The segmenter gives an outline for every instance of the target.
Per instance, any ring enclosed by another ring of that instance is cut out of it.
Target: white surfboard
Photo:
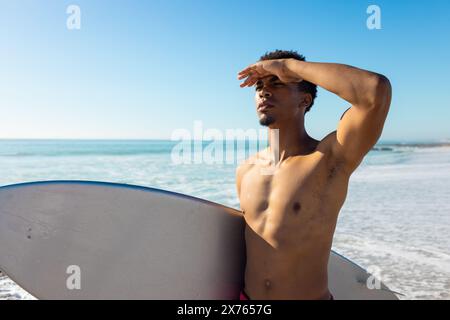
[[[157,189],[129,185],[86,181],[46,181],[0,187],[0,269],[31,294],[40,299],[238,299],[243,283],[245,260],[244,219],[239,211],[211,202],[180,194]],[[329,285],[335,299],[398,299],[383,283],[378,289],[369,289],[367,285],[368,274],[360,267],[332,251],[329,264]],[[373,284],[377,282],[370,277],[369,282]]]

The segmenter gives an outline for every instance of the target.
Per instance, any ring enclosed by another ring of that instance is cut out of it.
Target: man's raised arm
[[[338,158],[342,159],[349,170],[353,171],[380,137],[390,106],[392,89],[389,81],[385,76],[372,72],[341,64],[308,62],[291,59],[287,59],[285,63],[287,68],[286,73],[310,82],[338,95],[352,105],[342,117],[338,125],[332,147],[333,154]]]

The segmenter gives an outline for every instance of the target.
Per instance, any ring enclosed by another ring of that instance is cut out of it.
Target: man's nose
[[[272,93],[265,88],[262,88],[260,91],[260,95],[261,99],[263,97],[268,98],[272,96]]]

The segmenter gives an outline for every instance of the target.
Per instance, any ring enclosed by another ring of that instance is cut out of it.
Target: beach
[[[394,141],[377,143],[351,177],[346,201],[340,213],[332,248],[366,269],[377,270],[381,279],[391,290],[401,293],[399,299],[450,299],[450,176],[450,144],[440,142],[426,143]],[[170,155],[175,142],[164,140],[0,140],[0,186],[24,182],[48,180],[93,180],[141,185],[187,194],[219,203],[235,208],[239,208],[235,184],[235,170],[237,163],[206,164],[202,163],[174,164]],[[32,299],[34,298],[3,274],[0,278],[0,299]]]

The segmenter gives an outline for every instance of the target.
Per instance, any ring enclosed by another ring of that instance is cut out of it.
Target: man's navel
[[[265,200],[261,202],[258,207],[258,212],[260,212],[264,211],[268,208],[269,204],[267,200]]]
[[[269,279],[265,279],[264,282],[264,286],[265,290],[270,290],[272,287],[272,283]]]

